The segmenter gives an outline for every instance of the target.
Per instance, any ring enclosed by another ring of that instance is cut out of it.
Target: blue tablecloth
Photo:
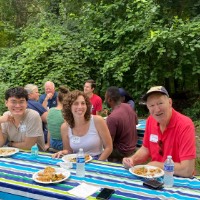
[[[192,199],[190,200],[200,199],[200,180],[195,178],[191,179],[175,177],[175,183],[173,188],[158,190],[153,190],[143,187],[143,179],[133,175],[120,164],[107,162],[93,161],[86,163],[86,176],[82,178],[77,177],[75,173],[75,164],[73,165],[73,169],[70,169],[71,175],[67,180],[58,184],[50,184],[46,185],[37,183],[32,180],[32,174],[48,166],[56,167],[57,162],[61,161],[61,159],[52,159],[50,153],[40,153],[39,157],[35,160],[31,157],[30,152],[20,151],[20,152],[10,157],[0,158],[0,191],[4,192],[4,197],[7,192],[7,195],[12,194],[20,195],[24,197],[43,200],[48,199],[79,199],[68,193],[67,191],[77,186],[82,182],[90,183],[102,187],[112,187],[115,191],[110,200],[121,199],[172,199]],[[97,192],[87,199],[95,199],[98,193]],[[2,198],[5,199],[10,199],[8,195],[8,198]],[[1,195],[0,199],[2,199]]]

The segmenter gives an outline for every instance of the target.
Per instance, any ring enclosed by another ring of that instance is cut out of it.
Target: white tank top
[[[102,153],[103,149],[103,144],[101,139],[96,129],[94,122],[93,115],[91,115],[90,123],[88,131],[85,135],[80,137],[78,136],[74,136],[72,132],[72,130],[69,126],[68,132],[70,145],[71,149],[72,147],[73,153],[77,153],[79,149],[79,148],[83,148],[84,153],[86,153],[92,156],[100,155]]]

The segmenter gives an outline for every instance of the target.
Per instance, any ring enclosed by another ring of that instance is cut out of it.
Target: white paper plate
[[[0,157],[5,157],[13,155],[19,152],[19,149],[18,148],[10,147],[1,147],[0,150]]]
[[[148,178],[156,178],[160,177],[164,175],[164,171],[161,169],[160,168],[148,165],[137,165],[131,168],[129,168],[130,173],[139,177]],[[145,168],[148,171],[146,172],[141,174],[137,174],[135,170],[140,169],[141,169],[141,170]]]
[[[45,182],[41,181],[37,179],[38,175],[38,173],[41,173],[45,170],[41,170],[33,174],[32,179],[36,182],[44,184],[52,184],[59,183],[69,178],[70,174],[70,171],[64,170],[66,169],[58,168],[53,168],[55,169],[57,174],[63,173],[62,174],[66,177],[60,180],[56,181],[51,182],[53,181]]]
[[[76,163],[76,162],[72,160],[75,159],[76,159],[77,155],[78,154],[70,154],[63,156],[62,159],[64,162],[69,162]],[[92,156],[89,155],[89,159],[88,159],[85,161],[86,163],[92,160]]]

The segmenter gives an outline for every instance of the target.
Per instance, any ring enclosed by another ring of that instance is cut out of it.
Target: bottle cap
[[[170,155],[168,155],[167,158],[172,158],[172,156]]]

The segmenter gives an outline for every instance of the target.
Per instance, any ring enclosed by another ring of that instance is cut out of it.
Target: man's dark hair
[[[8,89],[5,93],[5,100],[7,100],[11,97],[21,98],[25,98],[27,102],[28,100],[28,92],[22,87],[15,87]]]
[[[121,101],[121,95],[120,95],[118,87],[114,86],[112,86],[108,88],[106,92],[107,92],[107,95],[112,101],[117,102]]]
[[[84,82],[89,83],[91,83],[91,88],[95,88],[94,89],[96,88],[96,84],[94,80],[93,79],[89,79]]]

